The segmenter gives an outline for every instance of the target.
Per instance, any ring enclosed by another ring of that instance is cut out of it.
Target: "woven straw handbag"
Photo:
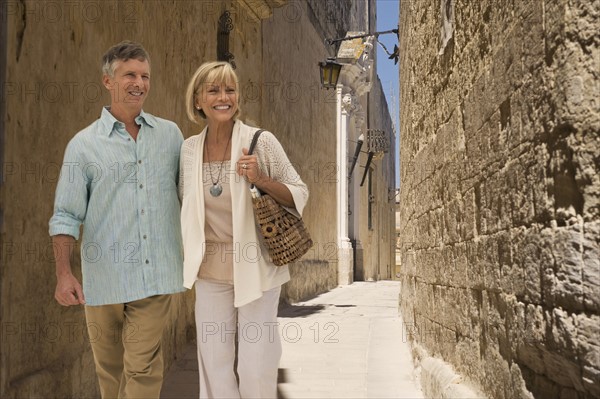
[[[290,213],[278,203],[269,195],[261,192],[252,184],[250,188],[252,195],[253,207],[256,222],[261,232],[265,245],[268,250],[272,262],[277,266],[283,266],[300,258],[312,247],[313,243],[309,233],[302,219]],[[254,135],[249,150],[251,155],[259,137],[263,130],[257,130]]]

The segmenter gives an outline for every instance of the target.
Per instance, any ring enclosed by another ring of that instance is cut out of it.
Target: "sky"
[[[396,158],[396,187],[399,187],[399,153],[398,149],[399,135],[399,73],[398,64],[395,65],[393,60],[388,60],[388,56],[378,43],[377,46],[377,72],[380,78],[387,100],[390,113],[394,124],[396,128],[396,148],[393,150]],[[399,0],[377,0],[377,31],[382,31],[394,29],[398,26],[399,20],[398,16],[399,8]],[[386,34],[379,36],[379,41],[383,43],[389,52],[393,52],[395,44],[399,46],[398,39],[395,34]]]

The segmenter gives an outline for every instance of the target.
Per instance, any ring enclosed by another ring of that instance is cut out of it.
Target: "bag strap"
[[[254,133],[253,138],[251,144],[249,148],[248,155],[250,155],[252,154],[257,143],[258,139],[260,135],[264,130],[265,129],[259,129]]]
[[[259,129],[254,133],[253,138],[251,144],[249,148],[248,155],[250,155],[252,154],[257,143],[258,139],[260,135],[264,130],[265,129]],[[255,187],[255,185],[251,183],[250,188],[252,191]]]

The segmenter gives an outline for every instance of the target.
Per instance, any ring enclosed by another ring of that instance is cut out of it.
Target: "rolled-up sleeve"
[[[73,237],[77,240],[79,237],[80,228],[86,215],[88,200],[88,183],[84,172],[85,168],[85,164],[80,157],[77,144],[72,140],[69,144],[66,149],[59,179],[56,190],[53,215],[50,220],[49,225],[49,232],[50,236],[61,235],[68,235]]]

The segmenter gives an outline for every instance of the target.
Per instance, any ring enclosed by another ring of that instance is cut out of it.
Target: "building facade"
[[[440,397],[539,398],[600,398],[600,195],[600,118],[599,107],[600,11],[598,3],[579,0],[501,1],[440,0],[431,2],[402,1],[400,6],[401,50],[401,268],[402,290],[401,305],[405,322],[405,338],[411,339],[415,357],[420,363],[424,396]]]
[[[365,30],[365,10],[374,8],[374,1],[226,0],[203,0],[180,2],[100,1],[64,2],[18,1],[0,2],[0,70],[2,86],[0,102],[0,137],[2,162],[0,238],[1,243],[0,288],[0,313],[2,332],[0,359],[0,398],[33,397],[84,397],[98,393],[93,361],[82,308],[63,308],[54,301],[55,280],[52,247],[47,223],[52,213],[54,193],[65,147],[74,134],[98,118],[102,106],[110,101],[101,82],[100,58],[109,46],[125,39],[140,41],[150,53],[152,64],[152,91],[144,107],[147,112],[175,121],[187,138],[201,130],[185,119],[184,92],[188,81],[200,63],[219,57],[235,64],[240,78],[242,120],[271,131],[278,137],[312,194],[303,216],[316,245],[303,259],[289,266],[293,279],[283,287],[282,301],[292,302],[322,293],[338,285],[337,183],[340,171],[351,159],[347,153],[340,168],[336,162],[336,103],[329,92],[320,88],[318,62],[336,51],[323,43],[325,38],[343,37],[348,30]],[[171,319],[162,340],[167,364],[195,337],[192,291],[174,297]],[[373,206],[379,222],[363,240],[364,252],[371,257],[387,251],[376,236],[386,220],[385,180],[391,172],[380,160],[372,164]],[[386,106],[380,91],[370,103],[372,108]],[[384,129],[372,121],[359,129]],[[366,201],[362,199],[355,208],[362,214]],[[73,265],[78,275],[79,247]],[[356,195],[364,197],[364,187]],[[369,114],[374,121],[381,115]]]

